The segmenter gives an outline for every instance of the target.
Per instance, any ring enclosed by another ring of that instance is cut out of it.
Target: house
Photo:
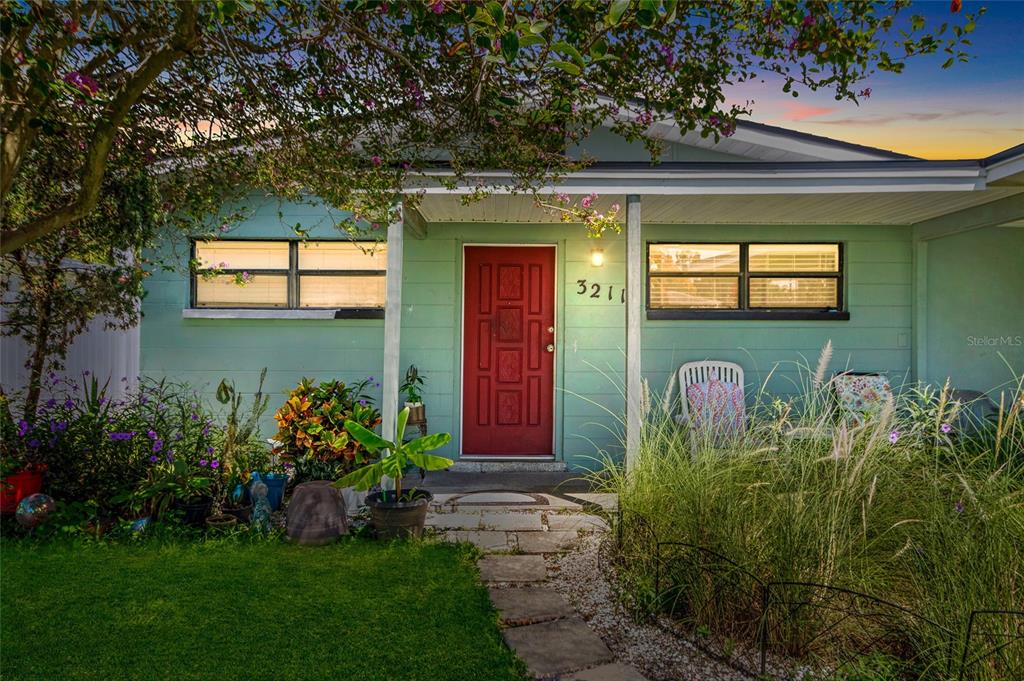
[[[580,225],[560,223],[526,196],[498,192],[468,206],[460,199],[474,187],[442,188],[443,167],[422,178],[423,199],[387,229],[387,243],[364,252],[331,226],[329,209],[252,194],[250,218],[217,241],[165,244],[159,255],[176,262],[179,271],[150,277],[141,330],[141,373],[184,381],[211,393],[225,375],[250,392],[262,367],[269,367],[267,388],[274,396],[305,377],[379,381],[386,430],[395,420],[398,385],[407,366],[415,363],[427,380],[425,395],[430,430],[453,433],[446,454],[467,464],[510,460],[534,467],[591,467],[599,449],[621,454],[619,433],[627,430],[629,447],[636,445],[641,375],[658,391],[682,362],[712,358],[739,362],[751,383],[782,393],[794,391],[794,361],[814,360],[827,339],[835,345],[834,368],[886,372],[895,380],[942,382],[995,394],[1024,364],[1024,144],[981,160],[931,161],[750,122],[718,142],[659,123],[649,129],[668,145],[661,165],[651,166],[644,148],[599,129],[579,148],[599,160],[546,191],[598,196],[595,206],[622,205],[623,233],[590,240]],[[185,275],[192,254],[205,263],[228,263],[221,274]],[[232,272],[246,270],[254,279],[245,286],[234,285]],[[295,222],[310,232],[306,241],[295,239]],[[502,171],[486,175],[501,183]]]

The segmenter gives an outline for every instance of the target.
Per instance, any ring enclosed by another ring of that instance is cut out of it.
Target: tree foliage
[[[694,2],[667,0],[456,1],[452,0],[188,0],[149,2],[24,0],[2,6],[2,190],[4,204],[32,192],[42,170],[40,149],[55,155],[71,174],[59,198],[35,214],[4,212],[2,251],[8,253],[76,223],[97,208],[107,175],[127,156],[161,171],[162,206],[179,220],[204,216],[228,197],[253,186],[292,198],[313,194],[359,218],[384,223],[397,194],[428,180],[422,176],[438,162],[451,166],[444,183],[477,182],[482,193],[499,180],[475,180],[476,170],[508,169],[514,189],[528,191],[580,166],[564,154],[567,145],[605,122],[627,139],[643,139],[656,159],[659,144],[642,133],[667,119],[705,135],[729,135],[753,106],[726,103],[726,86],[774,74],[788,91],[832,89],[837,99],[857,101],[864,79],[877,71],[900,71],[910,57],[946,50],[950,64],[961,58],[976,18],[965,13],[953,24],[927,28],[921,16],[906,20],[906,31],[894,30],[907,0],[884,2],[805,0]]]

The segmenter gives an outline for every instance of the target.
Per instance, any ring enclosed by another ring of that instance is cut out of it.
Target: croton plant
[[[370,396],[365,393],[369,387],[380,385],[371,377],[350,385],[338,380],[317,383],[305,378],[289,393],[285,403],[274,413],[279,430],[275,437],[277,444],[275,451],[282,459],[295,465],[296,480],[334,479],[350,471],[358,455],[365,454],[365,447],[351,436],[345,426],[346,421],[353,421],[372,431],[382,420]]]

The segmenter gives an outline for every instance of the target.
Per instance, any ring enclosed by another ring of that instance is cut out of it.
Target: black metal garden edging
[[[837,673],[860,656],[876,650],[879,644],[888,639],[895,645],[900,643],[901,625],[910,620],[926,625],[945,649],[946,667],[943,671],[945,678],[953,678],[957,632],[923,615],[898,604],[861,592],[827,584],[797,581],[765,581],[729,557],[710,548],[687,542],[659,540],[648,518],[632,509],[619,508],[616,514],[615,546],[620,553],[623,549],[628,515],[645,536],[646,555],[653,555],[655,601],[659,609],[666,609],[665,569],[687,558],[686,564],[712,577],[711,603],[721,603],[721,594],[730,588],[743,595],[748,588],[737,586],[733,580],[738,577],[747,580],[751,598],[756,591],[759,598],[756,631],[758,658],[757,671],[730,663],[742,672],[764,676],[767,671],[767,653],[773,646],[771,633],[773,621],[777,628],[783,628],[808,612],[819,612],[837,618],[801,644],[805,655],[817,641],[824,640],[851,619],[860,619],[871,638],[839,662],[825,677]],[[986,662],[1000,664],[1010,669],[1011,662],[1005,652],[1012,646],[1024,646],[1024,611],[1008,610],[976,610],[969,613],[962,629],[964,636],[956,678],[963,681],[971,668]],[[979,622],[998,617],[998,626],[995,631],[979,629]],[[972,642],[988,641],[988,648],[971,656]],[[670,610],[673,615],[677,604],[673,600]],[[1018,623],[1014,629],[1008,624],[1015,619]],[[665,554],[669,548],[682,550]],[[795,597],[786,596],[790,592],[796,592]],[[836,647],[826,646],[833,653]],[[721,656],[720,652],[708,651]]]

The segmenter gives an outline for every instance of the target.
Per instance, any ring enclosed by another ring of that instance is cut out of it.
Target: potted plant
[[[214,499],[213,489],[215,480],[204,464],[197,468],[189,464],[184,457],[169,455],[153,462],[146,476],[134,491],[124,497],[136,511],[146,506],[151,517],[159,519],[172,509],[183,512],[185,523],[195,526],[203,526],[211,511]],[[209,467],[215,474],[220,464],[215,460],[209,463]]]
[[[420,375],[417,367],[413,363],[407,370],[403,384],[400,386],[399,391],[405,395],[405,407],[410,410],[409,424],[421,424],[426,422],[425,407],[422,400],[422,391],[425,384],[425,379]]]
[[[381,538],[421,536],[429,503],[433,497],[429,491],[421,489],[402,490],[402,480],[406,468],[411,465],[426,470],[440,470],[450,467],[454,462],[450,459],[425,453],[445,445],[452,439],[449,433],[440,433],[423,436],[404,443],[404,433],[410,414],[409,408],[405,408],[398,416],[394,441],[388,441],[358,423],[350,421],[345,424],[348,431],[365,449],[371,456],[378,455],[377,460],[358,468],[334,483],[335,487],[343,488],[351,486],[358,490],[365,491],[378,484],[386,476],[394,480],[395,489],[371,493],[366,498],[366,504],[370,507],[373,525]]]
[[[243,419],[240,414],[243,401],[242,395],[236,390],[232,381],[223,378],[217,389],[216,397],[219,402],[228,406],[228,410],[220,444],[222,466],[219,470],[222,495],[218,500],[222,513],[236,518],[239,523],[249,523],[252,507],[248,492],[248,487],[253,478],[253,472],[264,467],[268,459],[265,445],[259,438],[258,428],[260,418],[266,411],[269,400],[262,392],[267,371],[265,367],[260,374],[258,387],[247,415]]]
[[[30,424],[25,420],[21,420],[16,424],[11,413],[8,397],[0,390],[0,513],[14,513],[21,499],[41,491],[43,483],[43,475],[47,468],[45,464],[34,459],[39,450],[39,439],[34,437]]]
[[[351,471],[359,456],[365,455],[366,451],[362,444],[351,437],[346,427],[348,422],[354,422],[370,430],[380,423],[380,415],[369,396],[363,392],[371,384],[372,378],[348,386],[342,381],[325,381],[318,384],[305,378],[290,392],[286,401],[274,414],[279,429],[274,439],[278,444],[273,451],[282,463],[294,466],[293,482],[297,483],[322,479],[333,480]]]

